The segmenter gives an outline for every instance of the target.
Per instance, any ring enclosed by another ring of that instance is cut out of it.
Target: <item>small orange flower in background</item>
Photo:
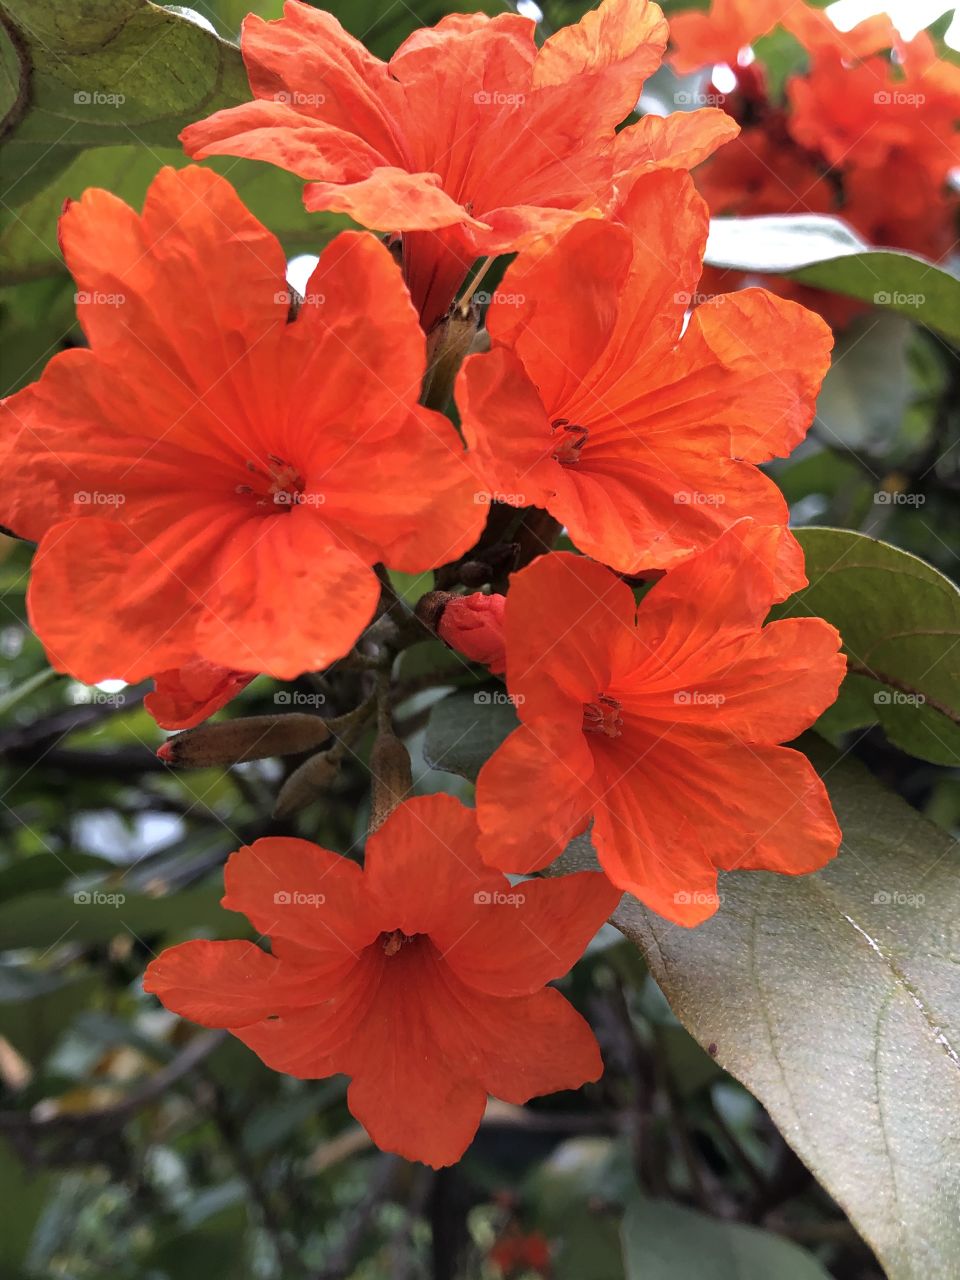
[[[554,515],[580,550],[623,573],[665,568],[704,546],[746,514],[766,524],[787,523],[787,508],[778,487],[753,464],[790,452],[809,428],[833,338],[818,316],[760,289],[727,295],[695,308],[684,332],[684,317],[700,276],[708,219],[706,207],[686,173],[659,171],[637,177],[617,214],[619,224],[584,222],[567,231],[537,256],[522,257],[510,267],[486,315],[492,350],[466,359],[455,389],[464,432],[482,484],[522,506],[537,505]]]
[[[758,215],[776,213],[832,213],[844,219],[871,244],[909,250],[939,261],[953,248],[958,199],[948,180],[958,156],[957,120],[960,116],[960,69],[937,57],[932,39],[924,32],[908,43],[901,40],[886,14],[872,17],[842,33],[824,12],[800,3],[747,5],[740,0],[716,0],[709,13],[680,14],[672,19],[670,63],[681,73],[727,63],[737,79],[737,89],[725,94],[707,87],[744,126],[739,138],[708,161],[696,180],[714,215]],[[739,50],[779,25],[797,39],[809,55],[809,68],[788,78],[783,102],[769,97],[762,65]],[[818,309],[839,328],[863,308],[849,301],[777,281],[772,288]],[[711,289],[729,285],[732,277],[710,272],[704,281]]]
[[[784,620],[762,626],[772,604],[805,584],[801,552],[785,530],[742,520],[706,550],[686,560],[652,587],[637,609],[631,588],[602,566],[563,552],[543,557],[513,576],[506,604],[507,684],[522,723],[483,767],[476,785],[482,856],[492,864],[523,873],[545,866],[592,820],[591,837],[603,868],[614,883],[672,921],[694,926],[717,910],[717,871],[744,868],[794,874],[816,870],[835,854],[841,837],[824,786],[805,755],[778,745],[801,734],[834,699],[846,668],[837,631],[821,619]]]
[[[679,75],[690,74],[708,65],[722,63],[734,66],[743,50],[775,27],[794,4],[796,0],[714,0],[709,12],[692,11],[673,14],[670,20],[670,63]]]
[[[599,1051],[589,1026],[558,991],[544,985],[568,971],[620,898],[604,877],[590,872],[513,886],[478,857],[476,815],[450,796],[437,795],[405,801],[368,840],[364,867],[301,839],[265,838],[233,854],[226,865],[224,907],[244,913],[259,934],[271,937],[272,955],[248,941],[191,941],[169,949],[149,965],[143,983],[166,1007],[202,1025],[227,1028],[273,1069],[307,1080],[342,1073],[351,1077],[347,1105],[380,1148],[439,1167],[460,1158],[479,1126],[489,1093],[518,1105],[539,1094],[578,1087],[602,1074]]]
[[[512,1227],[499,1238],[490,1251],[489,1257],[507,1280],[532,1272],[544,1277],[549,1276],[551,1260],[549,1241],[541,1231],[524,1232],[517,1227]]]
[[[249,214],[225,179],[197,168],[160,171],[147,195],[142,217],[108,192],[91,190],[61,218],[61,245],[78,287],[78,313],[91,347],[54,356],[39,381],[5,402],[0,430],[0,522],[38,543],[29,595],[31,621],[55,666],[90,684],[111,676],[134,680],[201,661],[229,670],[289,677],[325,666],[348,651],[373,614],[380,590],[373,563],[416,573],[467,550],[483,523],[461,444],[447,418],[417,405],[425,363],[425,341],[399,272],[387,249],[365,232],[344,232],[324,251],[294,322],[289,323],[284,253],[276,239]]]
[[[332,15],[291,0],[282,19],[271,23],[250,15],[243,24],[242,51],[255,100],[189,126],[180,137],[190,156],[234,155],[269,161],[310,181],[304,192],[308,209],[343,211],[365,226],[403,234],[404,273],[426,329],[444,314],[477,257],[517,251],[540,235],[603,210],[619,169],[646,161],[662,161],[675,142],[684,163],[696,163],[734,132],[719,111],[703,111],[684,123],[682,141],[656,124],[614,130],[636,106],[644,80],[659,66],[668,30],[660,8],[647,0],[605,0],[577,24],[561,29],[537,49],[534,20],[514,15],[451,15],[414,33],[386,64],[369,53]]]

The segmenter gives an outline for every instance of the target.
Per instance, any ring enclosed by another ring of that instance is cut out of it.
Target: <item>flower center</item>
[[[612,739],[620,736],[622,731],[621,703],[610,695],[600,694],[595,701],[584,705],[583,712],[583,731],[600,734]]]
[[[553,459],[562,465],[572,466],[579,462],[581,452],[589,437],[589,430],[582,426],[570,423],[568,419],[560,418],[553,421],[551,425],[553,434],[554,447],[551,455]]]
[[[251,483],[236,485],[236,493],[254,495],[257,507],[273,507],[280,511],[289,511],[301,501],[304,483],[302,478],[294,466],[273,454],[267,454],[265,468],[250,459],[246,463],[246,467],[251,476]]]
[[[379,940],[386,956],[391,957],[397,954],[405,944],[412,941],[412,937],[404,933],[400,930],[392,930],[394,931],[381,933]]]

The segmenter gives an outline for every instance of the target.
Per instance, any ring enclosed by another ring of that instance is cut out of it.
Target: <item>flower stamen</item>
[[[552,422],[551,426],[554,434],[555,446],[551,455],[553,459],[562,465],[574,465],[580,461],[581,452],[589,437],[588,428],[575,424],[564,418],[558,418]]]
[[[583,731],[601,734],[612,739],[620,736],[622,731],[621,703],[609,695],[599,694],[596,701],[583,705]]]

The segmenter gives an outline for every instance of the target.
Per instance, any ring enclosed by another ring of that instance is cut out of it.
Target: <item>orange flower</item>
[[[451,15],[411,36],[386,64],[373,56],[329,14],[291,0],[278,22],[248,16],[243,25],[242,47],[254,100],[187,127],[180,139],[191,156],[236,155],[269,161],[310,181],[304,193],[308,209],[346,212],[364,226],[403,233],[404,273],[427,329],[448,309],[475,258],[518,250],[535,237],[602,210],[618,168],[632,160],[633,130],[614,131],[635,106],[644,80],[659,64],[668,31],[660,8],[647,0],[605,0],[574,26],[562,29],[536,49],[533,20],[515,15]],[[686,128],[704,130],[699,159],[731,133],[715,112],[702,112]]]
[[[580,550],[626,574],[668,566],[707,544],[740,517],[750,514],[766,523],[786,523],[787,510],[778,488],[753,465],[789,451],[804,437],[829,359],[831,333],[817,317],[760,289],[731,294],[695,308],[681,337],[685,309],[694,297],[707,229],[707,210],[685,173],[659,171],[638,178],[619,212],[620,224],[581,222],[536,256],[521,256],[509,270],[486,318],[493,349],[465,360],[456,389],[463,429],[482,481],[520,506],[542,506],[563,524]]]
[[[168,1008],[205,1026],[228,1028],[273,1069],[307,1080],[342,1073],[352,1077],[346,1101],[379,1147],[438,1167],[458,1160],[477,1130],[489,1092],[517,1105],[538,1094],[578,1087],[603,1071],[598,1048],[589,1027],[557,990],[543,986],[569,970],[620,897],[602,876],[588,873],[514,886],[479,860],[475,814],[450,796],[435,795],[404,802],[367,841],[365,868],[301,839],[265,838],[231,856],[225,869],[225,907],[245,914],[258,934],[272,937],[272,955],[248,941],[191,941],[164,952],[146,970],[144,983]]]
[[[683,11],[670,18],[670,38],[671,52],[668,60],[675,71],[681,75],[692,73],[707,65],[718,63],[736,65],[740,51],[776,27],[796,0],[715,0],[709,12]]]
[[[551,1261],[549,1241],[541,1231],[525,1232],[514,1226],[503,1234],[490,1249],[489,1257],[503,1275],[509,1278],[533,1271],[542,1276],[548,1275]]]
[[[929,35],[921,33],[910,43],[902,43],[893,34],[883,41],[880,31],[873,40],[855,42],[862,60],[851,66],[848,46],[853,32],[832,44],[812,45],[812,64],[807,76],[790,79],[787,87],[793,137],[802,145],[820,150],[828,162],[844,171],[883,167],[892,152],[908,152],[922,163],[938,186],[943,186],[958,159],[956,120],[960,117],[960,69],[938,58]],[[896,52],[895,66],[888,55],[865,57],[868,52],[892,45]],[[898,189],[894,183],[886,189],[888,201],[897,202]]]
[[[195,727],[224,706],[242,691],[255,677],[255,673],[237,671],[224,668],[201,659],[194,659],[178,668],[155,675],[155,690],[144,698],[144,707],[161,728],[180,730]]]
[[[366,233],[344,232],[323,253],[295,322],[289,324],[284,255],[278,241],[247,212],[228,183],[210,172],[162,170],[148,192],[142,217],[108,192],[92,190],[66,210],[60,225],[63,251],[78,285],[79,316],[91,346],[55,355],[39,381],[5,402],[0,430],[0,468],[5,476],[0,521],[39,544],[29,596],[30,617],[55,666],[91,683],[116,675],[132,681],[200,659],[227,669],[289,677],[327,664],[347,652],[371,617],[380,591],[373,563],[417,573],[469,548],[483,520],[460,443],[446,418],[416,405],[426,358],[424,336],[389,251]]]
[[[522,723],[482,768],[476,785],[482,856],[492,864],[522,873],[545,866],[592,820],[591,837],[603,868],[614,883],[678,924],[695,925],[717,910],[717,869],[763,869],[794,874],[816,870],[835,854],[841,837],[825,789],[805,755],[778,745],[804,731],[835,698],[845,667],[836,629],[820,619],[794,619],[762,625],[772,603],[804,584],[801,552],[784,530],[742,521],[652,586],[637,610],[630,587],[601,566],[563,552],[542,558],[512,577],[506,608],[507,683]]]

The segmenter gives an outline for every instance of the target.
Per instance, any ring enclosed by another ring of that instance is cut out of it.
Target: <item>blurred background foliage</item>
[[[879,1280],[880,1267],[847,1218],[788,1146],[763,1108],[678,1022],[634,946],[608,927],[563,988],[596,1027],[608,1069],[600,1084],[519,1107],[494,1106],[462,1165],[438,1174],[375,1151],[346,1111],[344,1081],[301,1082],[273,1074],[236,1041],[181,1024],[140,991],[142,967],[161,946],[187,936],[242,936],[245,922],[219,909],[221,866],[228,852],[264,833],[298,832],[347,852],[364,834],[367,781],[362,743],[328,799],[287,826],[267,818],[283,770],[277,762],[174,774],[153,756],[161,735],[140,704],[146,689],[108,682],[91,689],[50,673],[24,614],[30,548],[0,534],[0,1198],[0,1278],[182,1280],[380,1280],[553,1276],[557,1280],[772,1280]],[[192,12],[130,0],[5,0],[0,89],[7,121],[1,144],[0,335],[4,392],[36,379],[51,354],[78,341],[71,282],[57,250],[56,220],[64,200],[96,184],[137,205],[160,165],[185,163],[175,137],[186,122],[247,97],[236,37],[246,11],[278,17],[280,0],[196,0]],[[943,335],[890,311],[866,315],[842,336],[811,435],[791,458],[772,467],[798,525],[829,525],[882,538],[957,579],[960,553],[960,380],[956,352]],[[849,700],[824,728],[835,742],[859,728],[856,754],[909,804],[949,830],[960,822],[960,772],[908,741]],[[293,256],[316,252],[344,220],[303,212],[296,178],[249,162],[214,162]],[[324,4],[383,58],[417,27],[452,11],[503,11],[499,0],[330,0]],[[469,783],[429,767],[423,744],[433,694],[412,694],[400,712],[413,750],[417,790],[470,792]],[[260,676],[225,714],[274,711],[277,685]],[[539,0],[545,32],[578,19],[587,6],[578,0]],[[404,655],[404,679],[451,665],[439,643]],[[776,78],[796,68],[799,49],[786,39],[763,49]],[[348,709],[353,691],[342,681],[329,688],[324,713]],[[395,586],[413,601],[430,583],[397,578]],[[670,100],[669,71],[646,89]],[[287,690],[316,698],[316,686],[296,681]]]

